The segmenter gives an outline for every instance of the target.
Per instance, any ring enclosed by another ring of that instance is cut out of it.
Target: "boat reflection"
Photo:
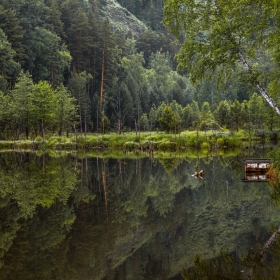
[[[269,170],[271,163],[271,159],[257,159],[251,158],[253,159],[244,159],[244,177],[242,181],[247,182],[263,182],[268,181],[267,171]]]

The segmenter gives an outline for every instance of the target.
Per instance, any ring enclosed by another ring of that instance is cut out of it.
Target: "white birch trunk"
[[[273,99],[268,93],[265,89],[259,82],[260,81],[254,80],[253,82],[257,87],[259,91],[264,98],[273,109],[280,115],[280,109],[276,102]],[[251,75],[252,73],[252,71],[250,67],[244,57],[240,50],[239,49],[238,55],[241,62],[247,73]]]

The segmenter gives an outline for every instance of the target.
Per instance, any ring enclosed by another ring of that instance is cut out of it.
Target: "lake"
[[[262,150],[257,152],[252,150],[235,156],[225,155],[206,156],[202,158],[180,158],[171,155],[161,159],[154,158],[118,159],[88,156],[84,157],[56,152],[39,154],[23,152],[0,152],[0,220],[0,279],[129,279],[182,279],[181,272],[192,267],[196,256],[200,255],[201,259],[219,259],[221,250],[228,250],[229,254],[237,261],[246,256],[251,248],[256,251],[264,244],[273,232],[272,227],[280,227],[280,209],[271,199],[272,187],[266,182],[246,183],[242,181],[244,177],[242,159],[247,156],[266,157],[266,151]],[[198,170],[204,170],[205,178],[196,178],[191,175]],[[267,261],[274,274],[276,270],[271,253]]]

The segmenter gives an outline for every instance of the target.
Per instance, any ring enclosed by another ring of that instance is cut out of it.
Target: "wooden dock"
[[[266,174],[269,169],[271,165],[271,159],[267,158],[266,159],[256,158],[248,158],[243,160],[244,166],[244,177],[243,181],[246,182],[262,182],[267,181],[267,178]]]

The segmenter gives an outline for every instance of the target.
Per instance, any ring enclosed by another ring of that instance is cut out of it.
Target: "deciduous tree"
[[[266,49],[265,53],[269,55],[278,66],[280,59],[278,47],[279,43],[279,21],[280,7],[278,1],[265,1],[237,0],[233,2],[226,0],[211,0],[207,1],[185,0],[164,0],[165,7],[164,12],[164,21],[169,30],[178,37],[184,38],[178,57],[180,68],[187,68],[193,82],[201,81],[207,73],[217,70],[221,75],[222,79],[233,75],[238,68],[237,64],[241,65],[243,69],[243,79],[246,78],[247,82],[257,87],[259,92],[278,114],[280,114],[280,107],[266,87],[267,80],[278,80],[277,76],[266,72],[261,72],[261,68],[256,62],[261,50]]]
[[[16,83],[14,88],[10,92],[10,114],[11,120],[13,125],[12,126],[15,134],[15,138],[19,138],[20,134],[24,132],[26,138],[28,140],[31,127],[31,117],[30,113],[32,104],[32,93],[34,89],[34,85],[31,76],[28,72],[24,72],[22,71]]]
[[[69,91],[62,85],[61,85],[55,89],[55,106],[54,110],[55,120],[55,126],[56,126],[58,130],[58,134],[61,136],[64,131],[69,131],[72,126],[76,123],[78,117],[77,114],[77,106],[75,105],[76,101],[74,97],[72,97]]]

